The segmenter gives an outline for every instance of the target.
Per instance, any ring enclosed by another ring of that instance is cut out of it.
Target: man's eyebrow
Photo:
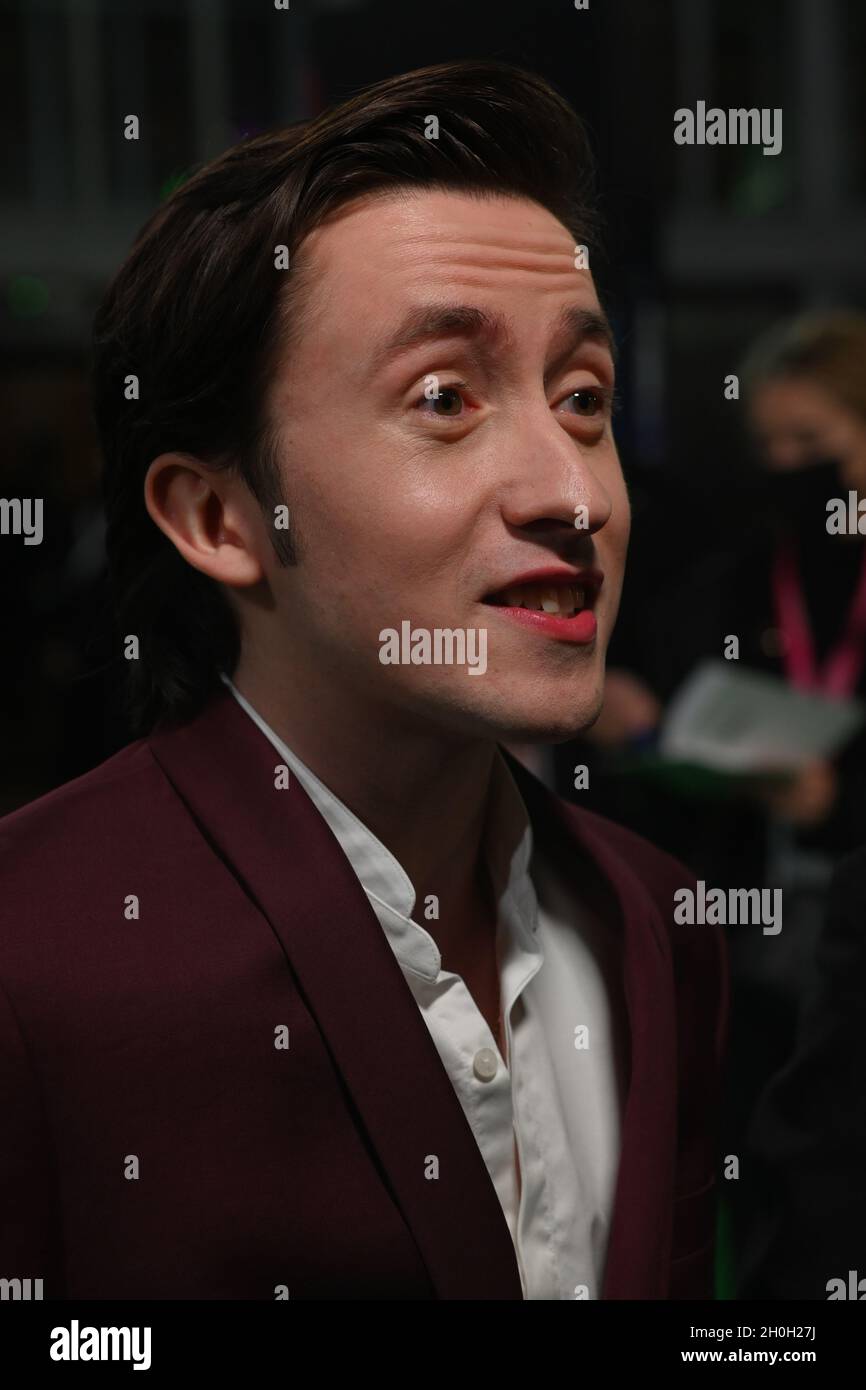
[[[474,305],[419,305],[409,311],[393,334],[373,347],[367,362],[373,376],[398,355],[425,342],[460,336],[474,342],[489,356],[492,347],[497,346],[507,351],[516,349],[517,339],[512,323],[499,315]],[[617,349],[612,329],[604,313],[575,305],[562,308],[553,336],[563,344],[545,373],[545,381],[586,340],[594,341],[607,350],[616,363]]]
[[[372,374],[376,374],[395,357],[425,342],[454,337],[462,337],[475,342],[487,350],[496,343],[507,349],[516,346],[511,326],[499,316],[477,306],[455,304],[451,305],[419,305],[409,311],[393,334],[373,348],[369,361]]]
[[[618,359],[617,345],[611,325],[604,312],[587,309],[582,306],[564,306],[560,313],[553,339],[562,343],[545,372],[545,384],[559,369],[586,339],[607,350],[615,366]]]

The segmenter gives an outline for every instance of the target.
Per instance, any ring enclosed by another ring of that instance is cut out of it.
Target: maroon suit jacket
[[[0,1109],[0,1278],[43,1278],[45,1298],[272,1299],[281,1284],[293,1299],[521,1299],[521,1285],[510,1232],[474,1136],[391,948],[339,843],[295,778],[287,791],[274,788],[277,752],[226,690],[191,723],[136,741],[93,771],[0,820]],[[629,1079],[603,1297],[610,1299],[711,1298],[716,1195],[715,1107],[727,1009],[727,966],[719,928],[673,924],[674,891],[694,882],[682,866],[635,835],[557,798],[509,756],[537,839],[573,879],[576,895],[591,894],[618,938],[629,1029]],[[425,1157],[438,1155],[439,1180],[425,1179]],[[280,1024],[289,1027],[289,1049],[274,1046]],[[124,915],[130,894],[139,898],[139,919]],[[125,1177],[134,1154],[139,1177]]]

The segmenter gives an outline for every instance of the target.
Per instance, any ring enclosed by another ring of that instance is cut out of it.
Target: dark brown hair
[[[280,503],[278,437],[264,405],[275,364],[303,331],[303,270],[296,270],[296,253],[305,236],[340,206],[362,195],[413,186],[530,198],[550,210],[595,256],[599,226],[593,157],[583,124],[567,102],[541,77],[502,62],[463,61],[432,66],[381,81],[313,119],[243,141],[194,173],[149,218],[103,298],[94,322],[93,399],[105,464],[108,563],[118,639],[137,634],[141,657],[127,663],[127,718],[136,737],[160,723],[183,722],[196,714],[219,685],[219,671],[234,672],[241,645],[237,622],[220,586],[189,565],[151,519],[144,505],[143,482],[151,460],[166,451],[186,452],[215,468],[235,468],[273,522],[273,507]],[[295,562],[290,536],[268,526],[281,563]],[[275,247],[287,246],[292,270],[275,269]],[[128,400],[128,377],[138,378],[139,399]],[[438,139],[425,135],[431,115],[439,120]]]

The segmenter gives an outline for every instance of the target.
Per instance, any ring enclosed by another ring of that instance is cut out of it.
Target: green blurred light
[[[769,158],[762,156],[761,150],[751,150],[743,161],[732,189],[730,201],[734,211],[746,215],[761,215],[783,207],[790,190],[790,170],[781,156]]]
[[[158,196],[161,201],[166,199],[191,176],[192,169],[188,169],[180,172],[170,174],[159,190]]]
[[[11,313],[19,317],[35,317],[45,312],[50,299],[49,289],[45,281],[39,277],[28,275],[15,275],[7,282],[7,300]]]

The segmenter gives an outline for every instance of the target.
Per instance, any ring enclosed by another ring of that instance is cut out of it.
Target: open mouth
[[[491,606],[523,609],[565,618],[571,617],[592,607],[597,593],[596,586],[589,584],[553,584],[548,580],[527,582],[510,586],[488,595],[481,601]]]

